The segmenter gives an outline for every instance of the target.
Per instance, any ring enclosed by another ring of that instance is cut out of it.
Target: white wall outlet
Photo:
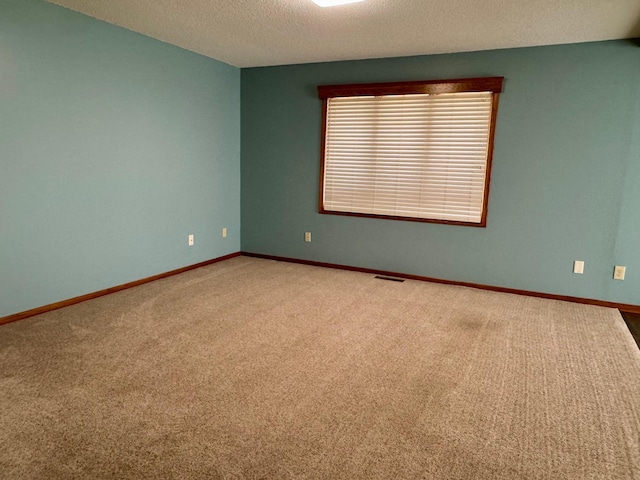
[[[626,267],[624,266],[615,266],[614,269],[613,279],[618,280],[624,280],[625,278],[626,271]]]
[[[225,238],[227,237],[227,229],[226,227],[222,229],[222,237]]]
[[[578,274],[583,274],[584,272],[584,261],[576,260],[574,263],[573,273]]]
[[[192,234],[191,233],[188,237],[188,244],[189,246],[193,246],[194,244],[194,235]]]
[[[305,232],[304,241],[307,242],[311,242],[311,232]]]

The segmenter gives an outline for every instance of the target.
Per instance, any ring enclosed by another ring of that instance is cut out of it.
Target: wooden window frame
[[[322,101],[321,163],[319,201],[319,213],[324,214],[409,221],[479,227],[483,228],[487,226],[487,219],[490,183],[499,95],[502,91],[504,77],[485,77],[479,78],[381,83],[332,85],[322,85],[317,87],[319,97]],[[394,95],[460,93],[463,92],[492,92],[492,101],[484,185],[484,195],[480,223],[471,222],[412,217],[336,211],[324,209],[324,200],[327,124],[327,106],[329,98],[342,97]]]

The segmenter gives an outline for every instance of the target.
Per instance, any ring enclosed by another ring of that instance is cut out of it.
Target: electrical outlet
[[[584,261],[583,261],[578,260],[574,261],[574,266],[573,273],[578,274],[583,274],[584,272]]]
[[[193,246],[194,244],[194,235],[192,234],[191,233],[188,237],[188,244],[189,246]]]
[[[225,238],[227,237],[227,229],[226,227],[222,229],[222,237]]]
[[[625,280],[626,268],[625,266],[616,266],[614,267],[614,271],[613,278],[616,280]]]
[[[311,242],[311,232],[305,232],[304,242]]]

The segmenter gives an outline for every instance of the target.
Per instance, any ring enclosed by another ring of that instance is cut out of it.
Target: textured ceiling
[[[331,8],[322,8],[307,0],[48,0],[51,2],[239,67],[245,67],[469,51],[640,37],[640,0],[372,0]]]

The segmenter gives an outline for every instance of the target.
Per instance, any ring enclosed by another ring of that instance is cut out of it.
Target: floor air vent
[[[403,279],[396,278],[381,276],[375,276],[376,279],[387,280],[385,281],[401,282],[399,283],[406,281]]]

